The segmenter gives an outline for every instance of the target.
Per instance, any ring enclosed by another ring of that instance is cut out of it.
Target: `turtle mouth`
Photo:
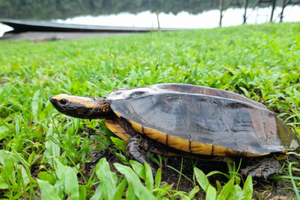
[[[55,95],[54,97],[50,97],[49,99],[52,104],[58,111],[63,112],[67,110],[68,110],[69,104],[69,102],[65,99],[59,99],[55,98]]]
[[[52,104],[57,110],[62,111],[63,110],[61,106],[60,107],[59,102],[56,98],[50,97],[49,99]]]

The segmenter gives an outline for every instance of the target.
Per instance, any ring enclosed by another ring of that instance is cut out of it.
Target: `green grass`
[[[144,195],[153,199],[191,199],[208,194],[207,199],[246,198],[251,199],[252,191],[252,179],[242,180],[229,170],[227,184],[218,182],[213,186],[203,177],[210,177],[211,174],[205,175],[196,168],[192,182],[194,186],[187,191],[176,189],[179,183],[163,183],[162,178],[163,171],[159,170],[153,178],[150,168],[128,160],[123,153],[124,144],[118,140],[106,129],[101,120],[81,120],[70,118],[58,113],[49,102],[49,97],[59,93],[65,93],[86,96],[106,96],[113,90],[120,87],[133,87],[159,83],[189,83],[223,89],[236,92],[263,103],[276,112],[292,128],[300,133],[300,23],[289,24],[268,24],[257,26],[246,26],[189,31],[146,34],[67,41],[52,41],[40,43],[25,41],[0,41],[0,150],[0,199],[36,199],[41,193],[42,199],[88,199],[142,199]],[[295,196],[299,197],[300,171],[295,162],[285,162],[282,174],[274,177],[290,184],[289,190],[295,191]],[[91,173],[86,173],[86,167],[92,160],[91,152],[108,151],[121,161],[110,166],[103,157]],[[168,159],[163,157],[154,157],[152,160],[161,166],[168,165]],[[173,172],[179,174],[181,179],[193,176],[189,174],[182,174],[180,169]]]

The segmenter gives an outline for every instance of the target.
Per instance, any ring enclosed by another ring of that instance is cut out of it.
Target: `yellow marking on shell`
[[[135,123],[131,121],[130,120],[130,124],[131,124],[133,129],[138,132],[141,133],[143,133],[142,127],[143,128],[140,124]]]
[[[128,134],[126,132],[120,125],[116,123],[112,120],[105,120],[105,122],[104,122],[107,128],[116,135],[123,140],[127,142],[131,136]]]
[[[168,135],[168,146],[172,147],[176,149],[178,149],[186,152],[190,152],[190,142],[189,140],[177,137],[176,136]]]
[[[196,142],[192,141],[191,143],[190,152],[195,154],[210,155],[212,154],[213,145],[211,144]]]
[[[166,133],[152,129],[145,127],[144,126],[142,134],[144,134],[148,137],[152,139],[161,143],[166,144]],[[137,129],[136,131],[138,131]]]
[[[230,150],[232,150],[225,147],[218,145],[213,145],[213,150],[212,154],[214,155],[221,156],[226,156],[224,155],[229,154],[231,153]]]
[[[113,110],[114,113],[120,118],[121,118],[121,115],[115,111]]]

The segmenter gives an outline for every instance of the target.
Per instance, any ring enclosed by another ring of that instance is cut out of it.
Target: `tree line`
[[[219,9],[219,0],[8,0],[0,0],[0,18],[23,19],[34,19],[41,20],[60,19],[64,19],[77,16],[88,15],[96,16],[100,15],[117,14],[123,12],[137,13],[148,10],[152,12],[161,12],[177,14],[182,11],[186,11],[193,14],[201,13],[206,10]],[[257,0],[249,0],[249,7],[256,5]],[[236,0],[232,2],[238,2],[242,7],[244,0]],[[225,6],[229,4],[230,0],[224,0],[224,4]]]

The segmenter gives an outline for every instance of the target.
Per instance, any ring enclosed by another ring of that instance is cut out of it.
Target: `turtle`
[[[169,156],[177,156],[190,157],[204,160],[227,161],[233,158],[255,158],[260,161],[253,165],[245,168],[244,172],[253,176],[266,177],[281,170],[278,160],[267,155],[284,154],[289,151],[294,150],[299,146],[298,140],[298,134],[294,132],[279,119],[274,112],[270,111],[265,105],[247,98],[242,95],[229,91],[202,86],[186,84],[165,83],[133,88],[122,88],[114,90],[106,97],[85,97],[63,94],[53,96],[49,99],[53,105],[59,112],[73,117],[85,119],[105,119],[104,123],[109,130],[127,143],[125,154],[141,163],[150,162],[145,153],[152,152]]]

